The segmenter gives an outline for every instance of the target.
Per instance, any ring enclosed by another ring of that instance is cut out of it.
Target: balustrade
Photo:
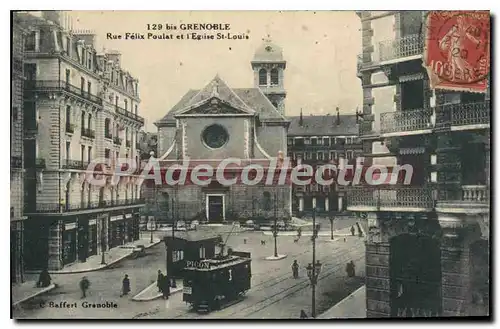
[[[383,41],[379,43],[379,54],[381,62],[386,61],[412,56],[419,55],[423,53],[423,39],[420,34],[415,34],[406,36],[393,40],[389,40]]]

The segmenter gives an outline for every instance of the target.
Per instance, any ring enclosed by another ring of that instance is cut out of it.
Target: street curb
[[[139,298],[137,297],[153,286],[156,287],[157,282],[155,282],[153,283],[141,291],[135,296],[132,299],[133,301],[140,302],[150,301],[162,298],[162,294],[160,293],[159,292],[156,296],[145,298]],[[175,288],[175,290],[171,290],[170,295],[173,295],[183,290],[183,288]]]
[[[56,288],[57,286],[56,284],[52,283],[52,284],[45,288],[16,302],[11,304],[13,307],[18,305],[19,304],[31,299],[39,295],[43,294],[52,290]]]
[[[96,267],[88,269],[71,271],[49,271],[49,274],[57,274],[55,275],[64,274],[74,274],[92,272],[105,269],[115,264],[120,261],[133,255],[133,251],[130,252],[130,253],[123,256],[114,260],[110,263],[108,263],[103,266]],[[157,245],[163,241],[161,240],[160,240],[144,248],[147,249]],[[40,273],[38,272],[27,272],[30,273]]]

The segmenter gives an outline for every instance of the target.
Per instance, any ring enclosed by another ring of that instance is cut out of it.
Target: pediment
[[[196,104],[180,111],[175,115],[176,117],[200,115],[201,116],[207,115],[211,116],[224,115],[247,115],[254,115],[254,112],[249,110],[237,107],[227,102],[216,97],[211,98],[206,100],[201,103]]]

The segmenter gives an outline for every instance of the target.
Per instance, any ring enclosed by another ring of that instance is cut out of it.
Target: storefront
[[[88,217],[86,216],[82,216],[78,218],[78,230],[77,234],[78,246],[78,257],[79,261],[84,262],[85,262],[88,256],[89,231],[88,226]]]
[[[125,225],[124,216],[122,215],[114,215],[116,216],[111,216],[110,220],[109,233],[109,240],[110,248],[113,248],[124,244],[125,242]]]
[[[67,265],[76,261],[77,253],[77,225],[76,221],[71,223],[65,223],[63,227],[62,246],[63,244],[63,256],[62,254],[63,265]]]
[[[133,213],[133,217],[134,241],[139,240],[140,236],[140,215],[139,213],[135,213],[134,215]]]
[[[90,219],[88,223],[89,227],[88,234],[89,238],[88,245],[88,256],[97,255],[97,243],[98,239],[97,232],[97,218],[92,218],[94,219]]]
[[[125,240],[127,242],[133,242],[134,240],[134,224],[132,215],[131,213],[129,214],[125,214],[125,223],[126,227]]]

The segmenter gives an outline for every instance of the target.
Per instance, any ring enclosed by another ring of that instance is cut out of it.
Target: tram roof
[[[221,234],[211,230],[203,229],[204,230],[186,231],[176,231],[173,238],[176,239],[188,241],[196,241],[211,240],[215,240],[220,238]],[[171,240],[173,236],[169,235],[164,236],[164,240]]]

